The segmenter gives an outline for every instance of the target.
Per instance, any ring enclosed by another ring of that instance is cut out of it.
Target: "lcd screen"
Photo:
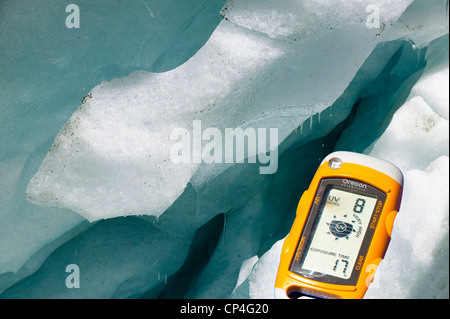
[[[316,217],[302,257],[299,265],[303,273],[314,273],[316,277],[320,274],[346,279],[351,277],[351,273],[355,264],[376,204],[378,199],[373,196],[364,195],[333,187],[329,187],[325,194]]]

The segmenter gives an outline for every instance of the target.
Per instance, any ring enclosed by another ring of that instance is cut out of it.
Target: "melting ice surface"
[[[4,136],[22,142],[22,148],[5,143],[0,165],[2,190],[15,185],[0,198],[3,207],[0,234],[0,296],[6,298],[171,298],[271,298],[282,241],[291,226],[299,196],[308,185],[313,173],[323,157],[334,150],[347,150],[367,153],[395,162],[405,172],[405,190],[402,208],[394,227],[390,248],[367,298],[448,297],[448,20],[445,1],[338,1],[233,1],[224,4],[219,1],[201,1],[186,11],[179,1],[144,2],[137,8],[146,18],[137,19],[141,37],[130,44],[136,50],[132,58],[120,56],[113,66],[94,61],[85,72],[102,69],[97,83],[91,80],[81,96],[88,94],[83,104],[58,113],[41,105],[42,113],[66,119],[50,137],[23,137],[22,130],[7,129]],[[226,128],[247,127],[279,128],[279,165],[277,173],[269,176],[259,174],[258,166],[250,163],[220,165],[172,163],[168,154],[175,142],[169,138],[174,127],[192,130],[193,120],[201,120],[204,127]],[[83,280],[79,289],[68,289],[64,284],[67,275],[64,271],[68,264],[78,264]],[[381,11],[379,28],[368,28],[368,4],[375,4]],[[64,54],[53,59],[57,66],[67,72],[76,55]],[[19,121],[22,117],[9,110],[15,98],[4,92],[8,119]],[[176,20],[179,28],[164,30],[164,36],[153,36],[164,22]],[[199,29],[208,25],[212,33],[202,44],[196,37]],[[49,122],[40,118],[35,130],[46,128]],[[220,23],[209,16],[214,10],[224,18]],[[97,37],[118,41],[104,30]],[[70,98],[59,98],[58,103],[74,103]],[[109,15],[123,8],[110,7]],[[155,51],[145,45],[155,42]],[[182,53],[182,44],[190,49]]]

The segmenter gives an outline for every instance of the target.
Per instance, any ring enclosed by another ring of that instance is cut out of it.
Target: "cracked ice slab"
[[[224,18],[208,41],[196,55],[179,67],[163,73],[136,71],[128,76],[100,84],[92,89],[92,95],[72,116],[57,135],[49,152],[27,187],[27,199],[36,204],[70,209],[91,221],[119,216],[136,215],[149,215],[160,216],[181,194],[199,168],[199,164],[175,164],[170,159],[170,150],[177,141],[171,140],[170,135],[174,128],[192,129],[193,120],[201,120],[203,127],[234,128],[248,125],[259,126],[255,118],[265,119],[264,114],[276,114],[277,109],[291,106],[314,110],[310,114],[321,112],[341,95],[365,60],[411,1],[396,2],[395,6],[388,1],[374,1],[382,12],[390,12],[382,18],[382,29],[368,28],[366,24],[366,5],[341,2],[314,1],[311,5],[297,1],[288,1],[282,5],[272,0],[243,2],[230,0],[221,12]],[[273,126],[284,130],[286,135],[306,120],[307,115],[295,121],[271,118]],[[194,183],[200,184],[220,172],[213,169]]]

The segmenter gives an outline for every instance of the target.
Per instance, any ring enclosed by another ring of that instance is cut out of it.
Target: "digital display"
[[[300,264],[302,269],[321,273],[345,279],[350,277],[353,268],[357,259],[359,251],[377,201],[376,198],[353,193],[335,188],[331,188],[324,204],[320,212],[315,225],[314,235]]]
[[[306,277],[329,282],[338,282],[348,281],[351,277],[356,264],[365,253],[362,248],[365,240],[370,242],[373,232],[378,210],[383,204],[385,195],[369,185],[352,180],[344,179],[331,179],[324,182],[316,196],[315,208],[313,204],[312,212],[307,222],[299,243],[291,268],[292,271]]]

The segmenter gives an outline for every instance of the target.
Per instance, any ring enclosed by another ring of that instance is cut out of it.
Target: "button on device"
[[[342,160],[340,158],[334,157],[336,158],[331,158],[328,163],[329,167],[332,169],[339,169],[342,165]]]
[[[305,202],[308,196],[308,190],[306,190],[302,195],[300,201],[301,205],[305,205]],[[299,213],[299,210],[297,210],[297,213]]]
[[[389,236],[391,236],[392,231],[394,223],[397,213],[397,211],[393,211],[389,213],[386,218],[386,229]]]

